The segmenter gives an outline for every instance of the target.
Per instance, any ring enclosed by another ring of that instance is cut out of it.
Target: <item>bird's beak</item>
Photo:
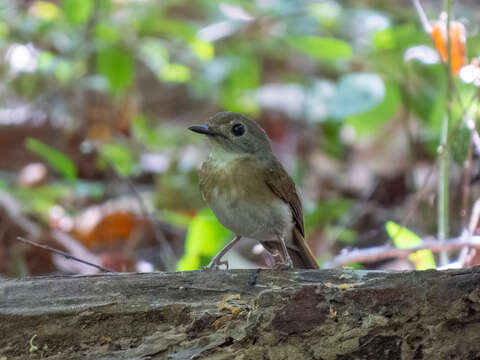
[[[196,125],[194,126],[190,126],[188,129],[194,132],[206,135],[212,136],[216,136],[217,134],[213,129],[205,125],[198,126]]]

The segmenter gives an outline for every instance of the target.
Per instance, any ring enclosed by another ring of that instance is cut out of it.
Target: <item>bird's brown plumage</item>
[[[314,256],[308,246],[305,242],[305,238],[302,207],[300,199],[297,193],[295,185],[280,163],[276,160],[273,165],[266,173],[265,181],[267,185],[273,193],[290,206],[294,224],[292,231],[291,243],[286,245],[295,267],[317,269],[319,268]],[[269,251],[276,250],[281,253],[278,242],[265,242],[264,245]]]
[[[235,233],[239,237],[249,237],[260,241],[269,252],[273,254],[278,265],[282,264],[299,268],[317,269],[318,265],[304,238],[304,230],[302,206],[293,182],[273,153],[266,133],[258,124],[239,114],[223,112],[216,115],[208,120],[206,125],[189,127],[191,131],[207,135],[212,145],[212,151],[202,166],[200,173],[200,188],[203,196],[221,223]],[[230,249],[228,245],[216,255],[209,266],[217,267],[222,256]],[[287,255],[283,249],[285,243]]]

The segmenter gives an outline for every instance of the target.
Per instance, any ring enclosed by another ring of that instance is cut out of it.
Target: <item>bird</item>
[[[273,267],[279,269],[303,268],[308,269],[319,269],[318,264],[305,239],[302,205],[295,184],[273,152],[267,134],[259,124],[243,115],[232,112],[220,112],[207,120],[205,125],[189,126],[189,130],[207,137],[211,145],[211,151],[201,166],[199,173],[199,182],[201,195],[222,225],[234,233],[234,237],[212,260],[205,269],[219,269],[221,265],[229,266],[222,258],[229,250],[243,238],[251,238],[261,243],[273,261]]]

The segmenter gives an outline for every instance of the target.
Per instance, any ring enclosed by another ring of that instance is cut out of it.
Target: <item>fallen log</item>
[[[298,271],[244,270],[161,273],[102,274],[83,276],[54,276],[0,281],[0,359],[206,359],[315,359],[319,360],[378,359],[480,359],[480,267],[459,270],[386,272],[342,270]]]

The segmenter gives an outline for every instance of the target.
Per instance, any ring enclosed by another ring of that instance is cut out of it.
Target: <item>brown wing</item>
[[[272,191],[276,195],[289,205],[291,209],[295,226],[299,231],[302,236],[304,236],[303,214],[301,202],[298,196],[294,183],[278,161],[276,161],[274,166],[270,167],[267,173],[266,181],[267,185]]]
[[[288,247],[288,249],[295,267],[319,269],[319,268],[314,256],[304,239],[304,231],[303,214],[301,202],[296,190],[294,183],[278,161],[275,161],[273,166],[269,168],[265,181],[271,191],[289,205],[293,216],[294,226],[292,239],[293,243],[293,247]]]

